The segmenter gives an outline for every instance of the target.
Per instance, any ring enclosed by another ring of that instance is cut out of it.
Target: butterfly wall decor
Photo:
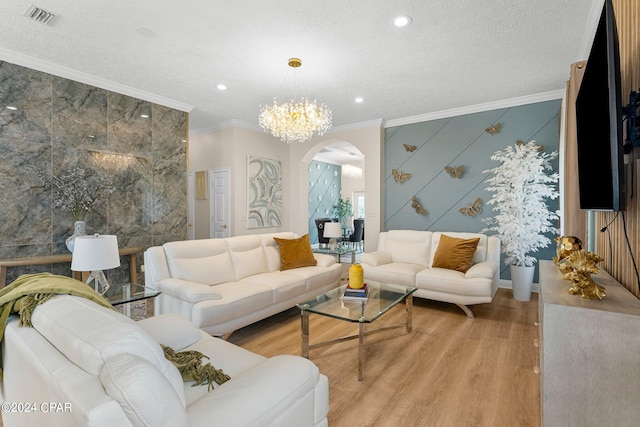
[[[485,129],[485,131],[493,136],[500,132],[501,124],[502,123],[497,123]]]
[[[392,174],[395,181],[396,182],[398,182],[402,184],[412,177],[412,174],[399,171],[395,169],[392,169]]]
[[[407,152],[413,152],[418,147],[414,145],[403,144],[404,147]]]
[[[466,216],[473,217],[482,212],[482,208],[483,202],[482,198],[478,198],[469,206],[467,206],[459,209],[459,212]]]
[[[451,178],[456,178],[460,179],[464,172],[465,168],[464,164],[459,166],[446,166],[444,167],[445,171],[449,174]]]
[[[540,153],[546,149],[548,147],[545,145],[538,145],[538,152]],[[517,140],[515,145],[522,146],[526,144],[525,142],[521,140]]]
[[[412,208],[414,208],[416,212],[417,213],[421,215],[425,215],[428,213],[427,212],[421,204],[416,196],[413,196],[411,200],[412,200]]]

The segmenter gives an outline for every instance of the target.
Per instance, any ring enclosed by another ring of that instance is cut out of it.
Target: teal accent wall
[[[403,229],[442,231],[480,232],[486,225],[480,220],[494,215],[487,203],[492,194],[485,190],[488,176],[484,171],[498,165],[489,159],[492,154],[519,140],[527,142],[533,140],[542,145],[546,145],[548,151],[557,150],[559,145],[559,123],[560,99],[543,102],[464,115],[387,128],[385,135],[385,173],[384,177],[385,199],[384,230]],[[458,209],[470,206],[478,197],[483,199],[482,212],[472,217],[463,215]],[[445,171],[445,166],[457,166],[464,165],[465,170],[461,179],[453,178]],[[541,259],[550,259],[556,254],[553,242],[549,247],[531,255]],[[404,173],[411,173],[412,177],[402,184],[393,179],[392,168]],[[422,216],[416,213],[411,200],[415,195],[428,214]],[[499,134],[492,135],[484,130],[496,124],[501,123]],[[501,278],[510,279],[508,265],[501,264]],[[405,149],[404,144],[417,147],[412,153]],[[550,207],[555,210],[559,207],[556,199]],[[558,167],[558,159],[554,159],[554,172]]]
[[[309,167],[309,202],[308,227],[310,240],[311,244],[317,244],[318,240],[317,229],[315,223],[315,218],[333,217],[333,205],[337,202],[340,197],[341,181],[341,166],[324,162],[312,161]]]

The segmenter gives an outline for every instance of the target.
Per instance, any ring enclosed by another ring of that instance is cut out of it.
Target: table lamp
[[[341,224],[337,222],[325,222],[324,225],[324,229],[323,236],[330,239],[329,242],[329,248],[334,251],[337,247],[337,243],[336,238],[342,238],[342,231]]]
[[[91,236],[77,236],[75,240],[71,266],[71,270],[76,271],[90,271],[91,273],[86,283],[89,285],[94,280],[94,289],[102,295],[109,289],[109,284],[104,274],[103,270],[115,268],[120,266],[120,260],[117,240],[117,236],[113,235],[101,235],[97,233]]]

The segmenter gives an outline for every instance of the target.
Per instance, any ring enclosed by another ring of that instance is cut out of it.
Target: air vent
[[[54,19],[55,15],[52,13],[31,4],[27,9],[23,15],[24,16],[33,20],[40,23],[48,25],[52,25],[52,20]]]

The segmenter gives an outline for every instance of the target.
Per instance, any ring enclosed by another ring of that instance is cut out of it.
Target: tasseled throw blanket
[[[8,318],[11,314],[20,314],[19,326],[32,326],[31,319],[32,314],[37,305],[44,303],[56,295],[67,294],[86,298],[98,304],[108,308],[114,308],[107,300],[84,283],[69,277],[56,275],[50,273],[24,274],[4,288],[0,289],[0,342],[2,341]],[[231,378],[220,369],[216,369],[210,363],[202,364],[202,358],[209,358],[198,351],[188,351],[176,352],[169,347],[162,346],[166,358],[176,366],[185,381],[195,381],[194,385],[208,384],[210,391],[213,387],[213,383],[222,384]],[[0,381],[2,378],[2,365],[0,360]]]
[[[207,383],[209,392],[214,387],[212,383],[222,384],[231,378],[221,370],[223,369],[217,369],[211,365],[211,363],[202,364],[202,358],[210,359],[206,355],[194,350],[178,352],[169,347],[162,345],[165,357],[176,366],[185,382],[190,381],[195,381],[194,386]]]
[[[72,278],[48,273],[20,275],[14,282],[0,290],[0,342],[2,341],[8,318],[11,314],[20,314],[20,326],[31,326],[31,316],[36,306],[45,302],[55,295],[62,294],[73,295],[86,298],[108,308],[113,308],[110,303],[86,284]],[[3,372],[0,368],[0,380]]]

